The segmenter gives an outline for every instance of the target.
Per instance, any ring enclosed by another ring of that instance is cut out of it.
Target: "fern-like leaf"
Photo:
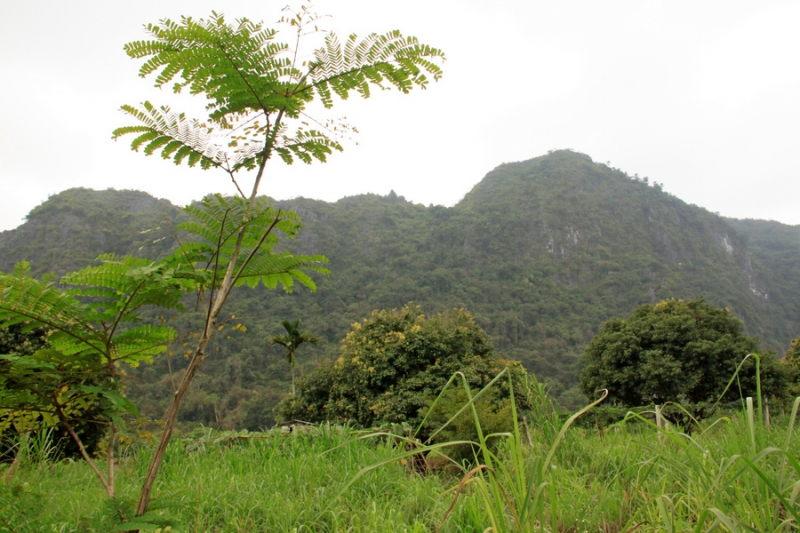
[[[238,240],[240,229],[244,228],[240,246],[240,261],[235,281],[236,285],[246,284],[252,286],[262,283],[271,288],[280,284],[289,292],[296,281],[312,290],[316,289],[313,279],[305,272],[329,273],[323,266],[328,260],[323,256],[293,255],[287,251],[276,252],[275,247],[280,242],[279,235],[293,239],[300,227],[300,218],[296,213],[284,210],[274,210],[267,198],[258,197],[248,211],[248,200],[242,198],[213,195],[204,198],[199,205],[186,206],[185,210],[192,217],[191,221],[180,224],[177,228],[193,235],[194,239],[188,240],[171,256],[165,260],[175,272],[187,277],[204,290],[213,287],[219,287]]]
[[[157,88],[172,83],[176,93],[185,90],[207,97],[208,122],[221,130],[216,132],[205,125],[145,102],[141,109],[123,105],[122,110],[140,121],[140,125],[119,128],[113,132],[113,138],[136,133],[132,146],[135,151],[144,146],[146,156],[160,151],[163,158],[172,157],[176,164],[200,165],[203,169],[222,166],[230,173],[259,166],[275,153],[286,163],[324,161],[333,151],[342,149],[333,132],[304,132],[300,129],[286,135],[281,119],[298,119],[311,101],[318,97],[326,108],[332,107],[334,95],[344,100],[354,91],[367,99],[373,89],[395,88],[405,93],[416,87],[426,88],[429,77],[437,81],[443,74],[438,63],[444,60],[443,52],[396,31],[380,34],[370,34],[361,39],[351,34],[343,45],[336,34],[330,32],[307,66],[298,69],[288,44],[276,42],[276,31],[244,18],[229,24],[222,15],[214,13],[207,19],[181,18],[180,22],[166,19],[146,27],[152,39],[130,42],[124,47],[129,56],[145,60],[139,72],[142,77],[154,76]],[[252,124],[259,118],[266,121],[255,128]]]
[[[444,54],[441,50],[422,44],[414,37],[405,37],[397,30],[382,35],[371,34],[360,40],[353,33],[342,48],[336,35],[332,33],[326,37],[325,46],[315,51],[315,61],[311,63],[308,90],[316,91],[325,107],[332,107],[334,94],[346,100],[351,92],[355,91],[365,98],[370,97],[370,85],[383,89],[394,87],[405,94],[415,86],[426,88],[429,74],[434,80],[441,79],[442,71],[435,61],[444,60]]]

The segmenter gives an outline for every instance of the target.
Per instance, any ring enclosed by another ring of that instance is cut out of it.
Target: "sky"
[[[389,194],[390,189],[416,203],[453,206],[496,165],[538,157],[553,149],[571,148],[622,170],[662,183],[667,193],[728,217],[769,219],[800,225],[800,31],[800,1],[516,0],[320,0],[314,3],[320,26],[342,36],[398,29],[446,52],[442,81],[407,95],[392,91],[336,103],[332,113],[357,127],[360,132],[325,164],[270,164],[261,192],[282,200],[301,196],[329,201],[361,193]],[[4,0],[0,6],[0,231],[17,227],[31,209],[52,195],[71,187],[138,189],[182,205],[211,192],[235,193],[226,173],[193,169],[131,151],[127,140],[111,141],[111,130],[131,123],[118,108],[148,100],[200,118],[198,99],[153,88],[153,80],[138,78],[139,62],[125,56],[122,45],[146,37],[142,25],[165,18],[206,17],[215,9],[230,19],[245,16],[273,27],[287,1],[138,0],[130,3],[101,0]]]

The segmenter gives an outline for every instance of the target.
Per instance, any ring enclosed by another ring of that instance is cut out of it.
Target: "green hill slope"
[[[130,254],[156,257],[163,254],[172,246],[172,240],[166,239],[170,234],[165,215],[175,222],[182,212],[166,200],[159,200],[144,192],[127,190],[118,191],[114,190],[98,191],[82,188],[76,188],[64,191],[51,197],[29,213],[24,224],[13,230],[0,232],[0,271],[9,272],[15,263],[23,259],[29,261],[37,275],[49,272],[63,273],[81,268],[92,262],[102,253]]]
[[[320,279],[317,294],[301,291],[290,295],[258,289],[241,291],[231,302],[231,312],[249,331],[217,338],[214,357],[208,359],[186,404],[183,420],[254,428],[271,423],[271,407],[288,391],[289,371],[280,351],[269,346],[268,339],[281,331],[280,320],[302,318],[304,328],[322,338],[320,346],[303,347],[297,362],[306,372],[324,357],[334,357],[349,325],[379,308],[398,307],[413,299],[429,314],[453,307],[469,308],[503,356],[520,360],[542,378],[550,378],[557,395],[576,384],[582,350],[606,319],[629,314],[638,305],[667,298],[706,298],[710,304],[729,307],[744,320],[747,331],[781,354],[798,331],[798,263],[789,261],[800,249],[790,230],[770,236],[747,228],[748,221],[727,221],[701,208],[689,205],[653,186],[571,151],[558,151],[529,161],[501,165],[490,173],[453,208],[415,205],[397,196],[360,195],[329,203],[303,198],[278,203],[300,213],[305,225],[297,240],[287,244],[295,251],[320,253],[329,256],[331,275]],[[34,210],[20,228],[0,234],[1,270],[25,257],[40,271],[79,267],[101,251],[134,252],[155,257],[169,248],[171,240],[151,242],[169,234],[162,215],[176,217],[175,207],[137,192],[70,190],[55,196]],[[184,363],[179,346],[175,355],[141,371],[142,382],[132,385],[130,392],[152,416],[159,416]],[[180,318],[179,327],[190,328],[191,315]],[[148,226],[162,229],[141,234]]]

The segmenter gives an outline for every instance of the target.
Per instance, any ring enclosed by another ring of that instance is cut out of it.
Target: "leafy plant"
[[[65,275],[62,287],[49,275],[42,280],[31,278],[28,263],[19,263],[12,274],[0,274],[0,327],[7,328],[22,325],[23,332],[39,329],[47,331],[47,346],[28,356],[12,354],[0,356],[0,432],[12,426],[20,433],[58,425],[66,430],[110,497],[114,497],[113,444],[122,413],[136,413],[135,407],[120,391],[124,374],[121,363],[134,367],[165,351],[166,344],[175,339],[175,332],[171,327],[139,324],[141,308],[156,306],[165,309],[181,309],[181,293],[192,285],[190,281],[174,278],[174,270],[144,259],[107,255],[100,257],[102,264]],[[96,413],[111,420],[111,444],[108,448],[108,474],[103,477],[73,426],[73,420],[85,418],[88,413]]]
[[[455,372],[461,372],[473,388],[482,388],[506,367],[516,375],[525,373],[520,364],[497,357],[487,336],[465,309],[457,309],[426,318],[419,306],[411,303],[400,309],[386,309],[373,312],[370,317],[354,324],[342,343],[341,356],[334,362],[320,367],[300,380],[298,394],[285,399],[279,407],[280,415],[286,419],[298,419],[313,422],[330,421],[355,423],[364,427],[385,423],[407,423],[415,425],[422,419],[421,410],[426,408]]]
[[[206,97],[208,114],[205,121],[189,119],[183,114],[145,102],[139,107],[124,105],[121,109],[139,124],[115,129],[113,138],[134,134],[131,148],[149,155],[156,153],[179,164],[222,169],[229,175],[242,200],[206,206],[205,226],[190,228],[205,239],[206,272],[212,272],[210,281],[206,276],[203,287],[207,292],[208,306],[202,334],[167,415],[164,431],[145,479],[136,515],[146,513],[155,479],[172,433],[180,405],[202,360],[220,314],[234,286],[245,282],[254,285],[261,281],[272,288],[279,282],[289,290],[294,279],[313,289],[313,281],[300,270],[322,260],[301,259],[282,269],[264,245],[278,224],[285,223],[290,216],[279,212],[268,215],[258,193],[268,161],[276,154],[286,163],[324,161],[333,150],[340,150],[339,133],[350,131],[347,124],[334,121],[320,130],[307,128],[305,109],[316,98],[328,109],[333,106],[333,95],[345,99],[354,91],[366,98],[373,87],[382,89],[393,87],[404,93],[428,83],[427,74],[438,80],[442,73],[435,61],[443,58],[442,52],[394,31],[383,35],[371,34],[362,40],[352,34],[343,45],[335,34],[329,33],[309,63],[298,61],[298,45],[315,18],[306,6],[284,20],[297,29],[295,48],[275,40],[278,32],[243,18],[229,25],[222,14],[213,13],[209,19],[182,18],[179,23],[167,19],[145,26],[152,39],[128,43],[124,48],[130,57],[145,60],[139,72],[142,77],[154,75],[157,88],[172,83],[175,93],[188,88],[191,94]],[[245,195],[236,178],[241,170],[254,170],[255,176],[250,193]],[[264,269],[277,267],[276,275]],[[191,253],[185,259],[194,264]],[[291,255],[281,257],[291,263]]]

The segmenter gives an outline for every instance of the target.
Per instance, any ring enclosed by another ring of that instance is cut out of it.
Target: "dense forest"
[[[301,215],[304,225],[297,239],[285,244],[295,252],[327,255],[331,274],[317,279],[319,291],[298,290],[292,294],[259,289],[238,291],[230,304],[228,321],[218,335],[183,407],[183,421],[255,429],[273,424],[273,408],[289,389],[290,369],[280,348],[269,346],[271,337],[282,332],[281,320],[301,318],[304,328],[320,338],[319,346],[303,346],[296,356],[299,369],[305,373],[325,359],[336,357],[349,326],[379,308],[398,308],[413,300],[428,314],[464,307],[470,311],[503,357],[522,361],[527,368],[549,382],[553,395],[570,408],[585,401],[576,388],[584,348],[606,319],[630,314],[638,305],[668,298],[705,298],[710,305],[728,307],[743,320],[748,334],[760,337],[763,346],[782,354],[800,329],[800,227],[762,221],[725,219],[664,192],[661,186],[592,161],[587,155],[559,150],[531,160],[497,166],[454,207],[415,205],[392,192],[386,196],[368,194],[345,198],[333,203],[301,198],[276,203]],[[9,271],[18,260],[30,260],[36,273],[64,272],[85,266],[102,252],[157,257],[165,254],[175,243],[174,227],[184,216],[178,207],[138,191],[70,189],[54,196],[31,212],[21,227],[0,234],[0,271]],[[147,416],[160,418],[183,366],[185,349],[180,342],[155,364],[137,369],[128,393]],[[196,316],[191,311],[173,320],[179,330],[188,331]]]

